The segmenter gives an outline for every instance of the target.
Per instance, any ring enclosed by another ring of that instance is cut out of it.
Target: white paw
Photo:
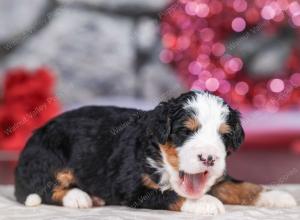
[[[86,208],[91,208],[92,206],[92,200],[88,194],[81,190],[76,188],[74,188],[67,192],[67,193],[63,198],[63,206],[71,208],[81,208],[79,209]]]
[[[42,201],[41,197],[37,194],[31,194],[29,195],[28,195],[24,204],[26,205],[24,206],[32,207],[40,205],[42,202]]]
[[[225,209],[223,204],[221,201],[214,197],[209,195],[204,195],[203,197],[197,200],[188,199],[186,200],[181,208],[181,211],[186,212],[190,212],[203,215],[216,215],[220,214],[225,213]]]
[[[281,191],[274,190],[272,191],[265,191],[260,194],[257,201],[256,201],[255,205],[260,207],[264,207],[283,208],[293,207],[297,206],[297,203],[295,199],[289,193]]]

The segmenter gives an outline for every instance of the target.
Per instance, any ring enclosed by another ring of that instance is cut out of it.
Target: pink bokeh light
[[[188,15],[192,15],[192,16],[197,14],[198,8],[198,4],[196,2],[192,1],[188,2],[187,3],[185,6],[185,10]]]
[[[215,33],[214,35],[214,31],[210,28],[205,28],[200,31],[200,36],[203,41],[207,42],[212,41],[212,38],[213,40]]]
[[[188,68],[190,73],[194,75],[199,75],[201,72],[203,68],[200,62],[196,61],[195,61],[191,63],[190,63]]]
[[[226,80],[222,80],[221,79],[220,84],[218,91],[223,94],[225,94],[229,92],[230,92],[231,88],[231,84]]]
[[[214,55],[218,57],[218,56],[222,56],[225,52],[225,48],[224,44],[220,43],[215,43],[214,45],[213,43],[212,50],[213,55]]]
[[[295,26],[299,26],[300,28],[300,11],[299,14],[295,15],[293,15],[292,19],[293,23]]]
[[[298,15],[296,14],[300,13],[300,3],[296,1],[292,1],[294,2],[291,2],[289,6],[289,10],[292,15]]]
[[[282,10],[287,10],[289,7],[289,1],[287,0],[277,0],[277,2],[279,6],[281,9]]]
[[[295,87],[300,87],[300,73],[294,73],[290,78],[290,80],[291,84]]]
[[[173,60],[174,56],[173,52],[169,50],[165,49],[161,51],[160,56],[160,60],[164,63],[169,63]]]
[[[210,11],[210,10],[207,4],[203,3],[199,3],[198,6],[197,12],[197,16],[203,18],[208,16]]]
[[[235,18],[232,22],[232,29],[236,32],[243,32],[241,31],[245,30],[246,26],[246,22],[243,18],[239,17]]]
[[[238,82],[235,86],[235,92],[240,95],[242,95],[242,96],[247,94],[249,90],[249,85],[245,82],[241,81],[243,82]]]
[[[217,89],[218,91],[219,85],[220,85],[218,80],[215,78],[210,78],[206,80],[205,85],[205,86],[207,89],[208,90],[212,92],[216,91]]]
[[[275,17],[276,13],[276,12],[272,6],[268,5],[266,5],[261,11],[261,15],[264,19],[269,20],[273,19]]]
[[[275,93],[279,93],[283,91],[285,87],[285,86],[284,82],[280,79],[275,79],[271,80],[271,81],[269,86],[271,91]]]
[[[247,9],[248,3],[244,0],[235,0],[233,3],[233,7],[235,11],[239,12],[243,12]]]
[[[228,60],[225,64],[225,68],[228,73],[235,73],[241,70],[243,66],[243,62],[240,58],[234,57],[236,58],[232,58]]]

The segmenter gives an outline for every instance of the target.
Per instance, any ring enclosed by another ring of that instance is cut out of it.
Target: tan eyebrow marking
[[[219,128],[219,133],[222,134],[227,134],[231,132],[231,128],[228,124],[224,123],[222,123]]]
[[[195,118],[194,117],[190,117],[184,122],[184,126],[190,130],[193,131],[197,131],[201,126],[200,122]]]

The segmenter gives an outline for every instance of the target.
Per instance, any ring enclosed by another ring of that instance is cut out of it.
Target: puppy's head
[[[161,180],[163,184],[168,183],[172,189],[182,196],[188,198],[199,198],[210,189],[211,186],[224,174],[225,168],[225,160],[228,152],[238,148],[244,139],[244,132],[241,126],[239,113],[226,104],[221,98],[205,92],[188,92],[175,99],[160,104],[152,113],[151,121],[149,125],[153,138],[159,148],[159,152],[161,155],[161,162],[148,157],[148,161],[152,167],[158,169],[162,176]]]

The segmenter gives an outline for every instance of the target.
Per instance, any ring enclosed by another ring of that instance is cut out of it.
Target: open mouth
[[[184,171],[179,171],[180,185],[185,193],[190,197],[194,198],[198,198],[202,196],[207,180],[208,176],[208,171],[206,171],[194,174],[185,173]]]

